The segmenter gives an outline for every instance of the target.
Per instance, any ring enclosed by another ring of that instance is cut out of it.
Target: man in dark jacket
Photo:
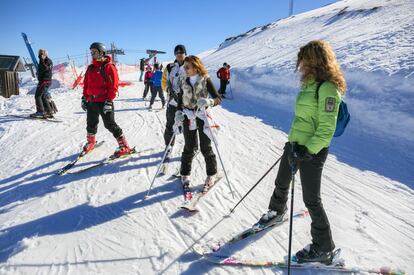
[[[230,76],[229,65],[226,63],[224,63],[222,68],[220,68],[217,72],[217,76],[220,80],[220,88],[219,93],[220,93],[222,98],[225,98],[226,87],[229,82],[230,78]]]
[[[166,147],[169,143],[173,147],[175,142],[173,126],[175,121],[175,115],[177,108],[178,96],[181,90],[180,86],[181,82],[185,80],[186,74],[183,66],[185,57],[187,53],[184,45],[179,44],[174,47],[175,62],[168,64],[166,68],[163,73],[162,80],[162,89],[167,92],[169,98],[167,103],[166,118],[166,126],[164,134],[164,139]],[[171,150],[170,148],[165,159],[168,162]]]
[[[38,80],[38,84],[35,95],[36,109],[36,113],[30,115],[31,117],[38,118],[46,118],[53,117],[53,114],[57,112],[56,106],[52,100],[48,90],[51,84],[53,63],[49,57],[47,51],[44,49],[40,49],[38,53],[39,61],[38,74],[37,72]]]

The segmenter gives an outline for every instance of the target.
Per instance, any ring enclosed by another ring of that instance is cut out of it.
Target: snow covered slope
[[[203,243],[227,237],[254,223],[267,208],[277,168],[254,190],[231,216],[225,216],[237,200],[231,197],[227,184],[223,179],[200,204],[199,214],[189,215],[178,209],[183,199],[178,180],[167,175],[157,179],[150,197],[143,199],[162,156],[165,111],[149,112],[146,108],[147,102],[142,101],[143,83],[137,81],[138,74],[120,70],[122,80],[132,81],[133,85],[122,89],[115,102],[116,118],[131,145],[136,145],[140,153],[130,158],[80,174],[54,175],[57,170],[75,158],[85,140],[86,117],[80,106],[80,89],[73,91],[61,86],[51,90],[63,123],[53,123],[21,119],[6,115],[32,112],[34,107],[33,95],[25,94],[36,85],[26,77],[23,82],[22,95],[0,100],[0,274],[283,274],[283,270],[260,268],[241,268],[216,266],[197,257],[189,248],[196,242]],[[343,251],[343,256],[348,266],[371,267],[390,266],[414,274],[414,211],[412,182],[413,149],[410,123],[413,118],[412,91],[403,86],[412,84],[412,74],[396,69],[390,74],[378,71],[374,62],[369,69],[356,69],[346,61],[345,41],[342,46],[344,55],[340,57],[348,75],[354,73],[347,99],[352,107],[353,121],[344,136],[335,140],[323,174],[322,197],[330,221],[335,242]],[[279,50],[276,27],[259,32],[253,37],[245,37],[204,57],[212,71],[225,60],[234,66],[232,85],[235,98],[213,109],[214,120],[222,126],[218,136],[219,148],[231,182],[240,198],[278,158],[287,139],[286,133],[292,117],[290,112],[297,89],[297,78],[291,71],[298,47],[314,37],[307,31],[280,38],[293,40],[290,56],[264,60],[266,55],[274,54],[274,50],[263,47],[266,34]],[[387,29],[400,30],[407,13],[412,13],[412,2],[392,1],[345,1],[288,19],[294,31],[310,27],[323,24],[347,5],[350,12],[363,6],[370,10],[374,2],[382,7],[366,15],[375,21],[379,14],[387,23],[391,16],[399,16],[394,25],[382,25],[384,36],[392,34]],[[280,260],[287,254],[288,224],[284,225],[228,248],[225,252],[247,258]],[[97,137],[105,143],[83,159],[74,170],[93,165],[113,152],[116,142],[100,121]],[[293,233],[293,251],[298,250],[310,242],[310,218],[295,219]],[[206,174],[204,161],[200,153],[194,161],[192,175],[194,187],[201,185]],[[178,167],[184,137],[178,136],[169,173]],[[304,209],[300,179],[296,180],[295,210]],[[356,28],[351,22],[361,20],[360,16],[351,16],[331,23],[331,29],[343,21],[349,29]],[[398,61],[404,69],[412,70],[412,54]],[[359,60],[374,58],[375,54],[360,46]],[[386,111],[391,112],[376,126],[369,114],[378,115]],[[407,133],[393,133],[394,140],[379,133],[391,133],[390,125]],[[300,271],[293,274],[329,274],[325,272]],[[382,105],[391,92],[395,98],[387,105]],[[393,90],[388,89],[400,80],[407,81]],[[377,90],[381,85],[371,79],[380,79],[385,89]],[[362,40],[362,32],[349,37]],[[403,39],[413,41],[413,31]],[[403,52],[407,48],[399,45],[396,51]],[[365,108],[376,102],[376,109]],[[393,60],[384,59],[385,64],[393,64]],[[360,87],[361,78],[368,83]]]
[[[350,0],[340,1],[322,8],[277,21],[262,27],[257,28],[223,43],[219,49],[204,58],[213,76],[223,62],[231,63],[233,76],[232,87],[236,97],[245,99],[262,108],[272,109],[274,113],[272,119],[261,117],[273,125],[277,125],[287,133],[290,126],[293,105],[298,89],[298,77],[294,72],[297,52],[301,46],[314,39],[323,39],[329,41],[333,47],[346,76],[348,87],[346,98],[352,117],[349,129],[341,138],[335,139],[331,152],[337,155],[345,162],[403,181],[414,188],[414,175],[412,167],[414,163],[413,145],[414,127],[414,41],[414,1],[406,0],[389,1],[385,0]]]

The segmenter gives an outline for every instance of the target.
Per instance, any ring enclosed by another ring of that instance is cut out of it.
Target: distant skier
[[[141,82],[143,81],[142,77],[143,79],[145,68],[145,58],[141,58],[140,61],[140,74],[139,81]]]
[[[53,63],[51,59],[48,56],[48,52],[44,49],[40,49],[38,52],[39,61],[38,74],[37,76],[39,81],[36,89],[35,96],[36,109],[36,113],[30,115],[31,117],[38,118],[53,118],[53,114],[57,112],[56,106],[51,97],[50,93],[47,92],[51,84]]]
[[[204,131],[205,120],[208,120],[203,109],[215,106],[221,103],[221,99],[214,86],[202,62],[198,57],[191,55],[185,58],[184,67],[187,77],[180,85],[181,91],[178,102],[178,110],[175,115],[176,124],[183,123],[183,131],[185,143],[181,159],[181,177],[183,185],[185,186],[190,184],[190,177],[192,161],[198,149],[198,138],[200,141],[200,148],[206,163],[207,177],[205,181],[205,187],[211,186],[216,181],[217,167],[216,157],[213,151],[210,138]]]
[[[296,68],[301,74],[301,90],[296,99],[295,116],[288,137],[289,142],[285,144],[283,154],[281,158],[279,170],[275,182],[275,188],[270,201],[268,212],[261,217],[259,223],[265,225],[282,221],[287,210],[286,203],[288,199],[289,187],[292,177],[292,172],[300,171],[300,175],[304,202],[312,219],[311,228],[312,243],[295,254],[299,262],[320,262],[329,264],[332,259],[335,246],[332,237],[329,221],[322,204],[320,195],[322,170],[328,154],[328,149],[335,131],[339,105],[346,88],[346,83],[331,46],[326,42],[321,40],[311,41],[300,49],[297,58]],[[321,85],[317,96],[317,85]]]
[[[118,142],[119,148],[115,151],[114,155],[118,157],[124,155],[129,154],[131,151],[121,128],[116,124],[115,119],[113,99],[115,99],[118,89],[118,74],[115,66],[112,62],[111,56],[106,55],[106,49],[104,43],[95,42],[90,45],[90,49],[92,58],[92,64],[88,66],[84,79],[84,84],[82,102],[82,109],[87,112],[87,143],[84,147],[85,152],[89,152],[95,147],[97,129],[99,121],[99,116],[101,116],[105,127],[111,132]]]
[[[143,96],[144,101],[149,91],[152,90],[152,83],[153,85],[152,79],[153,75],[152,68],[148,65],[146,68],[146,70],[144,78],[144,82],[145,86]]]
[[[225,98],[226,88],[226,87],[229,82],[230,78],[230,73],[229,66],[227,63],[223,63],[223,65],[216,73],[218,79],[219,77],[220,81],[220,87],[219,92],[221,96],[221,97]]]
[[[160,98],[162,103],[162,108],[164,108],[165,104],[165,100],[162,88],[161,87],[162,74],[163,74],[161,70],[159,70],[159,64],[157,63],[155,64],[154,65],[154,72],[152,78],[152,82],[151,97],[150,104],[149,108],[151,109],[157,95],[157,93]]]
[[[175,121],[175,115],[177,108],[178,96],[180,92],[180,83],[185,79],[186,75],[183,66],[186,55],[186,49],[184,45],[179,44],[175,46],[174,50],[174,54],[176,58],[174,62],[167,65],[167,66],[163,73],[162,82],[162,89],[167,92],[168,96],[168,100],[166,114],[166,126],[164,134],[165,147],[171,142],[171,146],[174,146],[175,139],[171,140],[174,134],[173,126]],[[167,154],[165,161],[168,162],[171,149]]]

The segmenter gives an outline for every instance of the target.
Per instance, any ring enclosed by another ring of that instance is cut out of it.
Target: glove
[[[107,101],[109,100],[105,101],[103,108],[103,112],[105,115],[110,112],[113,112],[113,102],[111,101]]]
[[[182,124],[185,118],[185,113],[179,110],[177,112],[176,110],[175,117],[175,124]]]
[[[230,84],[230,81],[228,79],[227,84]]]
[[[199,100],[198,98],[197,104],[198,108],[202,109],[204,108],[208,108],[206,107],[212,106],[214,105],[214,101],[213,99],[205,98],[200,98]]]
[[[173,126],[173,132],[177,135],[181,134],[183,130],[183,123],[181,122],[176,121]]]
[[[84,111],[88,111],[87,110],[88,103],[85,97],[83,96],[82,95],[81,102],[81,107]]]
[[[290,166],[295,167],[298,162],[302,162],[311,161],[313,157],[308,151],[306,147],[306,146],[296,144],[295,142],[291,147],[291,151],[289,155],[288,154],[288,159]]]

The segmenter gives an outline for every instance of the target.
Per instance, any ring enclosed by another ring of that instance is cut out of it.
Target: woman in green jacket
[[[310,42],[301,48],[298,54],[296,68],[301,74],[301,90],[296,98],[295,115],[284,150],[275,182],[275,188],[270,201],[268,212],[263,215],[259,221],[260,224],[267,225],[274,223],[282,222],[287,209],[286,204],[288,199],[289,187],[292,178],[292,174],[299,170],[302,185],[303,199],[312,220],[311,229],[312,243],[296,253],[299,262],[316,262],[331,263],[335,246],[333,241],[329,222],[321,201],[320,195],[322,170],[328,154],[328,149],[335,131],[339,105],[346,88],[346,83],[331,46],[325,41],[317,40]]]

